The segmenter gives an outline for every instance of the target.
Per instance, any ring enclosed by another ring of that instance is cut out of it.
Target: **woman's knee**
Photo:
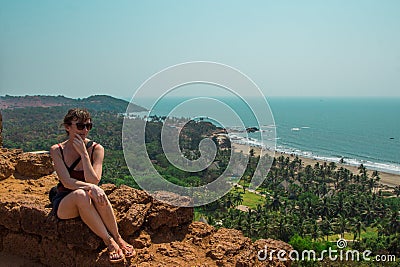
[[[61,219],[65,219],[74,218],[80,215],[79,209],[87,209],[91,207],[90,199],[87,192],[81,189],[79,189],[70,193],[62,200],[61,201],[57,212],[57,216]]]
[[[101,203],[101,204],[95,201],[94,202],[97,209],[103,209],[111,207],[111,204],[107,196],[105,198],[105,202]]]
[[[74,200],[78,203],[84,204],[89,203],[90,203],[90,197],[88,192],[82,189],[78,189],[74,191],[70,194],[73,194],[74,198]]]

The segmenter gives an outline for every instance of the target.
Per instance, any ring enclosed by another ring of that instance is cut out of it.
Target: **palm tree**
[[[321,221],[320,226],[321,233],[325,236],[326,236],[326,241],[328,241],[328,238],[333,232],[332,220],[327,218],[325,218],[325,219]]]
[[[353,221],[354,225],[351,227],[351,231],[352,231],[354,235],[353,238],[354,242],[357,238],[358,237],[360,241],[361,239],[361,232],[362,230],[366,231],[366,228],[362,220],[356,219],[354,220]]]
[[[237,229],[243,231],[243,226],[244,222],[242,221],[244,220],[243,217],[243,212],[239,212],[237,218],[235,222],[235,227],[236,225],[235,229]]]
[[[243,202],[243,193],[238,191],[238,192],[235,193],[233,197],[233,202],[237,207],[237,205],[241,205]]]
[[[390,218],[388,222],[387,227],[388,234],[399,234],[400,232],[400,222],[398,212],[392,210]]]
[[[347,214],[351,207],[349,202],[345,198],[345,193],[343,192],[339,192],[341,193],[338,193],[335,200],[336,204],[335,207],[336,207],[335,216],[339,214]]]
[[[280,240],[285,241],[283,242],[288,242],[291,235],[292,234],[290,234],[293,229],[293,226],[288,222],[288,218],[287,215],[285,215],[279,214],[275,222],[275,228],[277,236],[276,237]]]
[[[278,193],[276,192],[275,191],[271,205],[271,209],[275,211],[279,210],[281,206],[280,197]]]
[[[360,164],[358,168],[360,174],[364,175],[365,177],[367,175],[367,171],[364,165],[362,164]]]
[[[245,215],[245,222],[244,220],[246,233],[248,237],[253,237],[253,233],[256,225],[253,217],[253,212],[254,211],[250,210],[247,213],[246,217]]]
[[[396,197],[399,197],[400,195],[400,185],[399,185],[395,187],[394,192],[396,195]]]
[[[326,184],[327,183],[322,183],[318,186],[317,187],[317,192],[316,192],[318,196],[322,197],[328,193],[328,188]]]
[[[335,170],[337,166],[336,166],[335,162],[331,162],[330,161],[329,166],[330,171],[334,171]]]
[[[371,224],[374,220],[376,216],[376,214],[374,208],[369,205],[367,205],[364,210],[361,214],[361,216],[363,220],[367,226],[371,225]]]
[[[259,204],[257,204],[255,212],[255,216],[257,221],[260,221],[264,214],[264,211],[261,205]]]
[[[375,188],[376,184],[376,182],[374,178],[369,178],[368,181],[368,187],[371,192],[373,192]]]
[[[249,155],[251,158],[255,156],[255,152],[253,148],[251,148],[249,152]]]
[[[348,220],[344,215],[340,214],[339,215],[337,219],[336,217],[336,225],[337,229],[340,234],[341,238],[344,238],[344,234],[347,229],[348,229],[348,225],[349,221]]]
[[[231,193],[229,192],[223,199],[225,200],[223,206],[227,208],[228,209],[229,209],[234,206],[234,201]]]
[[[261,218],[259,227],[258,228],[258,234],[259,238],[266,238],[270,235],[268,234],[269,232],[270,227],[269,222],[269,218],[267,214]]]
[[[329,199],[328,198],[324,198],[320,204],[319,208],[318,206],[318,211],[322,218],[323,219],[331,216],[332,212],[333,212],[333,208],[331,203]]]
[[[321,230],[318,224],[314,221],[315,222],[311,223],[310,232],[311,237],[314,241],[318,239],[319,238],[321,234]]]

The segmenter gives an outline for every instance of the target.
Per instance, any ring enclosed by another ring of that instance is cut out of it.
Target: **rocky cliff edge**
[[[193,209],[176,207],[159,202],[143,191],[124,186],[119,187],[109,184],[102,185],[114,208],[121,234],[127,241],[133,244],[138,253],[136,257],[119,265],[124,266],[290,266],[290,262],[279,261],[276,257],[262,261],[258,261],[258,252],[267,246],[269,250],[292,250],[291,246],[283,242],[270,239],[252,241],[237,230],[223,228],[218,229],[200,222],[193,222]],[[48,195],[50,188],[57,184],[57,176],[53,172],[52,163],[48,154],[39,154],[25,153],[20,150],[11,150],[0,147],[0,252],[18,255],[48,266],[110,266],[105,246],[99,238],[79,219],[60,221],[50,214],[51,210]]]

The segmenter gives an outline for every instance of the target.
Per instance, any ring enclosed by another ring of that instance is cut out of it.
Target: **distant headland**
[[[30,107],[55,107],[59,106],[68,107],[82,107],[99,111],[104,110],[119,112],[125,112],[129,102],[125,100],[120,99],[107,95],[96,95],[90,96],[86,98],[79,98],[75,99],[66,97],[61,95],[56,96],[42,95],[34,95],[16,96],[6,95],[4,96],[0,96],[0,110],[11,109],[23,108]],[[146,111],[146,109],[142,107],[135,105],[134,110],[135,112]]]

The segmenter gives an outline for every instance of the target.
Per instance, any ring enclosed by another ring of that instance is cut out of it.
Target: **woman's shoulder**
[[[88,148],[92,147],[94,151],[95,150],[104,150],[104,147],[99,143],[92,140],[88,140],[86,144],[87,145],[87,149]]]
[[[91,153],[91,154],[92,162],[94,158],[103,158],[104,156],[104,147],[100,144],[94,141],[90,148],[88,148],[89,153]]]
[[[100,144],[98,143],[94,143],[93,148],[95,151],[104,151],[104,147]]]
[[[63,148],[64,146],[64,142],[60,143],[58,143],[51,146],[50,151],[50,152],[53,151],[60,149],[58,148]]]
[[[63,143],[59,143],[52,145],[49,152],[50,152],[50,154],[53,158],[53,160],[56,155],[57,155],[61,157],[62,155]]]

